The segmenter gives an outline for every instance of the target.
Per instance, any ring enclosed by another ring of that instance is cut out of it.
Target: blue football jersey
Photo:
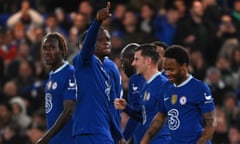
[[[76,78],[77,82],[78,94],[77,102],[73,117],[74,120],[73,125],[73,136],[89,134],[87,135],[102,135],[105,139],[112,140],[111,131],[110,133],[111,114],[109,110],[111,97],[110,96],[111,85],[110,82],[110,77],[104,69],[102,62],[95,56],[94,57],[95,44],[101,22],[94,20],[88,31],[81,50],[74,58],[73,61],[76,71]],[[101,141],[97,143],[102,143]]]
[[[74,74],[74,68],[71,64],[64,63],[64,65],[59,68],[54,72],[50,72],[48,82],[47,80],[45,91],[45,108],[47,119],[47,128],[49,129],[52,127],[64,108],[63,104],[65,99],[66,100],[73,100],[75,101],[77,97],[77,87],[76,80]],[[73,143],[72,130],[72,122],[73,124],[72,118],[50,141],[50,144],[56,144],[56,143],[60,144]]]
[[[162,76],[160,72],[155,75],[147,82],[145,86],[141,91],[141,103],[143,107],[142,116],[143,114],[143,119],[142,123],[139,123],[136,128],[134,134],[134,142],[135,144],[139,144],[144,134],[148,128],[152,121],[152,120],[157,113],[158,111],[158,106],[160,102],[161,99],[163,99],[163,90],[164,92],[163,86],[166,81],[167,83],[167,79],[163,76]],[[170,134],[166,123],[163,127],[151,141],[150,143],[152,144],[156,144],[163,143],[168,144],[170,141]]]
[[[118,140],[123,137],[123,135],[121,131],[121,121],[120,114],[119,110],[116,110],[114,106],[114,102],[115,98],[119,98],[122,97],[122,92],[121,77],[120,73],[116,64],[111,60],[107,57],[105,57],[103,64],[104,68],[109,75],[110,79],[111,88],[110,93],[110,111],[112,115],[111,132],[115,143],[118,143]]]
[[[140,93],[143,88],[144,87],[146,83],[144,78],[141,75],[135,74],[130,77],[128,87],[128,94],[127,98],[128,100],[128,104],[135,108],[136,109],[141,110],[141,100]],[[137,125],[138,125],[139,122],[130,117],[127,123],[123,133],[126,140],[127,140],[131,137],[132,137]]]
[[[177,86],[169,82],[165,86],[164,97],[160,104],[159,111],[167,115],[168,117],[168,124],[170,132],[172,136],[172,144],[195,144],[198,139],[202,133],[204,129],[203,118],[203,114],[208,112],[212,112],[214,109],[214,102],[210,90],[208,86],[202,82],[196,79],[190,75],[186,81],[181,84]]]

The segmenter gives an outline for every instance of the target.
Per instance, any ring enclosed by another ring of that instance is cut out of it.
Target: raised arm
[[[82,49],[80,53],[82,58],[84,62],[88,62],[92,57],[94,53],[95,47],[95,43],[98,36],[98,32],[99,28],[101,25],[102,21],[106,19],[112,15],[109,12],[110,6],[110,2],[108,2],[106,8],[101,9],[98,11],[95,19],[91,25],[86,36],[85,40],[84,40]]]

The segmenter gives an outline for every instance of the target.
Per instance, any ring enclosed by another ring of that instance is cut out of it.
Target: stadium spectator
[[[28,126],[29,127],[31,122],[31,118],[30,117],[27,113],[26,105],[23,98],[22,98],[18,96],[14,97],[10,99],[10,104],[12,108],[12,117],[15,122],[19,125],[20,129],[26,130]]]
[[[36,10],[32,8],[31,7],[29,1],[30,0],[23,0],[21,3],[21,9],[10,17],[9,17],[7,21],[7,25],[9,28],[13,28],[19,21],[23,23],[25,29],[28,29],[30,25],[39,26],[43,25],[44,19],[40,13]]]
[[[181,21],[179,21],[179,23],[177,26],[175,38],[174,43],[176,44],[183,45],[183,46],[191,51],[192,50],[198,50],[202,53],[204,58],[206,58],[206,51],[208,48],[208,30],[203,20],[204,8],[203,10],[202,2],[198,0],[193,0],[191,4],[191,6],[189,10],[190,14],[188,19],[184,19]]]

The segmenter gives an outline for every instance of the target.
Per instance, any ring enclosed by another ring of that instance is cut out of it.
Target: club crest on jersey
[[[171,104],[173,105],[177,102],[178,96],[176,95],[172,95],[171,98]]]
[[[52,81],[49,81],[47,84],[47,88],[48,90],[51,89]]]
[[[144,101],[148,101],[150,98],[150,92],[145,91],[144,94],[143,99]]]
[[[54,82],[52,85],[52,89],[55,90],[57,87],[57,82]]]
[[[186,96],[182,96],[179,100],[179,101],[181,105],[185,105],[187,101],[187,100]]]

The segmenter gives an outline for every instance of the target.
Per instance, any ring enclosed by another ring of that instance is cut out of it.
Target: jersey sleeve
[[[72,71],[69,71],[67,75],[65,80],[66,80],[65,84],[64,95],[64,100],[70,100],[68,99],[73,100],[77,100],[77,84],[74,72],[74,70],[70,70]]]
[[[197,93],[199,93],[197,99],[196,98],[196,103],[197,103],[202,113],[205,113],[213,111],[215,106],[213,97],[211,93],[210,88],[204,83],[199,84],[201,85],[200,91]]]
[[[116,118],[115,119],[114,115],[110,114],[111,116],[110,124],[112,136],[113,134],[114,136],[115,137],[119,140],[124,137],[123,136],[120,126],[120,125]]]
[[[126,140],[127,142],[132,136],[134,131],[139,123],[139,122],[130,117],[127,122],[126,126],[123,132],[124,137]]]
[[[144,116],[143,118],[144,114],[145,110],[144,112],[145,109],[144,108],[138,109],[134,109],[131,105],[127,105],[125,109],[124,108],[124,112],[125,112],[131,117],[135,120],[138,121],[142,122],[144,120]]]
[[[99,22],[95,19],[88,30],[86,37],[83,43],[82,49],[81,49],[80,53],[77,54],[73,60],[74,65],[76,65],[78,60],[79,62],[81,59],[83,63],[90,63],[90,62],[92,59],[92,57],[94,53],[95,47],[95,43],[98,35],[98,31],[101,24],[101,22]]]

